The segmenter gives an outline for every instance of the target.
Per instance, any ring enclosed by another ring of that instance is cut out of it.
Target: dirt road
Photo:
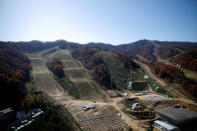
[[[156,80],[157,83],[163,87],[166,86],[165,82],[157,77],[156,75],[155,77],[155,74],[151,72],[150,68],[148,67],[149,66],[138,61],[134,60],[137,64],[141,65],[144,70],[145,68],[145,70],[150,77],[155,80]]]
[[[163,87],[166,86],[166,83],[155,75],[153,74],[155,73],[152,73],[149,67],[147,66],[149,65],[146,65],[140,62],[135,60],[135,62],[142,66],[142,68],[144,68],[147,73],[152,79],[156,80],[156,81],[159,85]],[[194,102],[194,101],[187,97],[182,94],[176,90],[172,90],[174,91],[170,91],[174,93],[172,94],[178,98],[175,98],[175,100],[183,101],[191,104],[196,105],[197,103]]]
[[[111,106],[115,108],[121,115],[131,127],[134,131],[142,131],[146,129],[139,127],[135,121],[124,112],[122,110],[118,104],[120,102],[124,99],[120,97],[117,98],[112,98],[110,103],[102,102],[98,102],[94,103],[97,105],[104,106]],[[66,105],[64,104],[68,105],[72,104],[73,105],[78,105],[78,108],[81,108],[82,105],[92,105],[93,103],[92,101],[86,100],[68,100],[70,101],[65,101],[61,104]],[[80,113],[82,112],[79,112],[76,114]]]
[[[112,101],[111,105],[118,111],[119,111],[121,115],[125,118],[126,121],[131,127],[134,131],[147,131],[143,128],[139,127],[135,121],[136,120],[134,120],[121,110],[120,106],[118,106],[118,103],[122,101],[124,99],[120,97],[117,98],[113,98]]]

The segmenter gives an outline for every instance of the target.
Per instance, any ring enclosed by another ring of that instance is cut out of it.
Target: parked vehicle
[[[142,107],[139,103],[135,103],[132,105],[132,109],[135,110],[141,110],[142,108]]]

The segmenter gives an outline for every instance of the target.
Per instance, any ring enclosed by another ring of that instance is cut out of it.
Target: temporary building
[[[193,129],[197,129],[197,124],[196,126],[197,120],[197,114],[196,112],[190,111],[184,108],[166,108],[168,109],[156,110],[156,111],[162,118],[166,120],[170,123],[177,126],[182,129],[189,129],[190,127],[193,131]]]
[[[177,127],[173,125],[160,120],[156,120],[155,122],[154,120],[154,127],[158,129],[158,130],[165,131],[178,131],[179,130],[178,127]]]

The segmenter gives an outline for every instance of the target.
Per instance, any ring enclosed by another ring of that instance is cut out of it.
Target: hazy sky
[[[63,39],[74,42],[86,43],[89,42],[101,42],[115,44],[129,43],[140,39],[144,39],[174,41],[197,41],[197,0],[0,0],[0,41],[20,41],[39,40],[48,41],[52,40]]]

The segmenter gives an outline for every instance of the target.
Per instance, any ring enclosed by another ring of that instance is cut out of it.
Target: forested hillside
[[[154,68],[155,73],[160,77],[164,79],[166,79],[169,81],[167,82],[173,83],[177,83],[181,85],[183,89],[190,93],[192,95],[196,97],[197,97],[197,82],[191,79],[188,79],[183,72],[179,69],[171,65],[167,65],[162,63],[155,63]]]
[[[182,67],[187,69],[190,70],[197,72],[197,48],[189,51],[186,51],[175,57],[171,59],[171,62],[179,65]]]
[[[132,55],[139,55],[150,61],[155,61],[156,59],[156,57],[154,55],[154,49],[158,47],[157,52],[159,56],[163,59],[169,58],[173,56],[177,55],[183,51],[192,50],[190,49],[197,48],[197,43],[187,42],[176,42],[158,41],[144,40],[140,40],[129,44],[124,44],[117,46],[116,45],[116,50],[117,50],[121,49],[122,51],[130,53]],[[154,46],[156,45],[157,47]]]
[[[155,43],[156,43],[160,46],[158,52],[159,54],[158,55],[162,58],[164,59],[167,58],[174,56],[182,52],[183,51],[192,50],[190,49],[197,48],[197,43],[187,42],[168,42],[164,41],[164,42],[159,41],[155,41]]]
[[[116,47],[117,50],[121,50],[125,52],[129,53],[134,56],[137,55],[139,55],[145,58],[150,61],[155,61],[156,59],[157,58],[153,55],[154,45],[150,42],[152,41],[144,40],[140,40],[129,44],[123,44]]]
[[[6,106],[14,104],[14,106],[17,106],[18,102],[19,101],[25,96],[26,92],[25,87],[25,83],[30,80],[30,62],[28,58],[21,52],[16,49],[15,49],[10,45],[0,43],[0,84],[1,82],[0,91],[0,107],[6,107]]]
[[[53,72],[56,76],[61,77],[65,76],[63,69],[63,64],[60,58],[56,58],[52,60],[52,61],[47,63],[48,68]]]
[[[36,40],[32,40],[34,41],[25,42],[21,41],[22,42],[4,42],[0,41],[2,43],[10,45],[15,48],[26,53],[40,52],[40,51],[56,46],[58,46],[63,49],[68,48],[70,49],[79,47],[81,46],[77,43],[70,42],[63,40],[52,41],[48,41],[44,42]]]
[[[151,62],[155,62],[156,61],[156,57],[154,54],[154,49],[157,48],[157,52],[160,57],[164,59],[172,57],[177,55],[183,51],[187,51],[197,47],[197,43],[187,42],[176,42],[160,41],[144,40],[146,39],[142,40],[141,40],[127,44],[123,44],[115,46],[110,44],[100,43],[96,43],[92,42],[84,45],[78,44],[80,43],[69,42],[64,40],[50,41],[45,42],[39,41],[21,42],[1,42],[3,43],[10,44],[17,49],[28,53],[35,52],[39,52],[45,49],[47,49],[55,46],[59,46],[59,48],[64,49],[71,49],[71,50],[80,48],[81,47],[85,47],[96,48],[100,50],[107,50],[120,51],[120,50],[133,56],[139,55],[144,58]],[[157,45],[157,47],[154,46]]]
[[[111,81],[109,71],[102,58],[101,49],[99,48],[92,48],[85,46],[86,47],[82,47],[76,50],[72,51],[72,56],[77,59],[80,60],[87,69],[92,70],[95,74],[95,79],[108,88],[116,88],[115,84],[112,81],[113,85],[114,86],[110,86]]]
[[[170,82],[181,83],[179,82],[183,81],[186,77],[182,71],[175,67],[170,65],[168,65],[161,63],[155,63],[154,66],[154,70],[156,74],[157,74],[162,78],[166,79]]]

